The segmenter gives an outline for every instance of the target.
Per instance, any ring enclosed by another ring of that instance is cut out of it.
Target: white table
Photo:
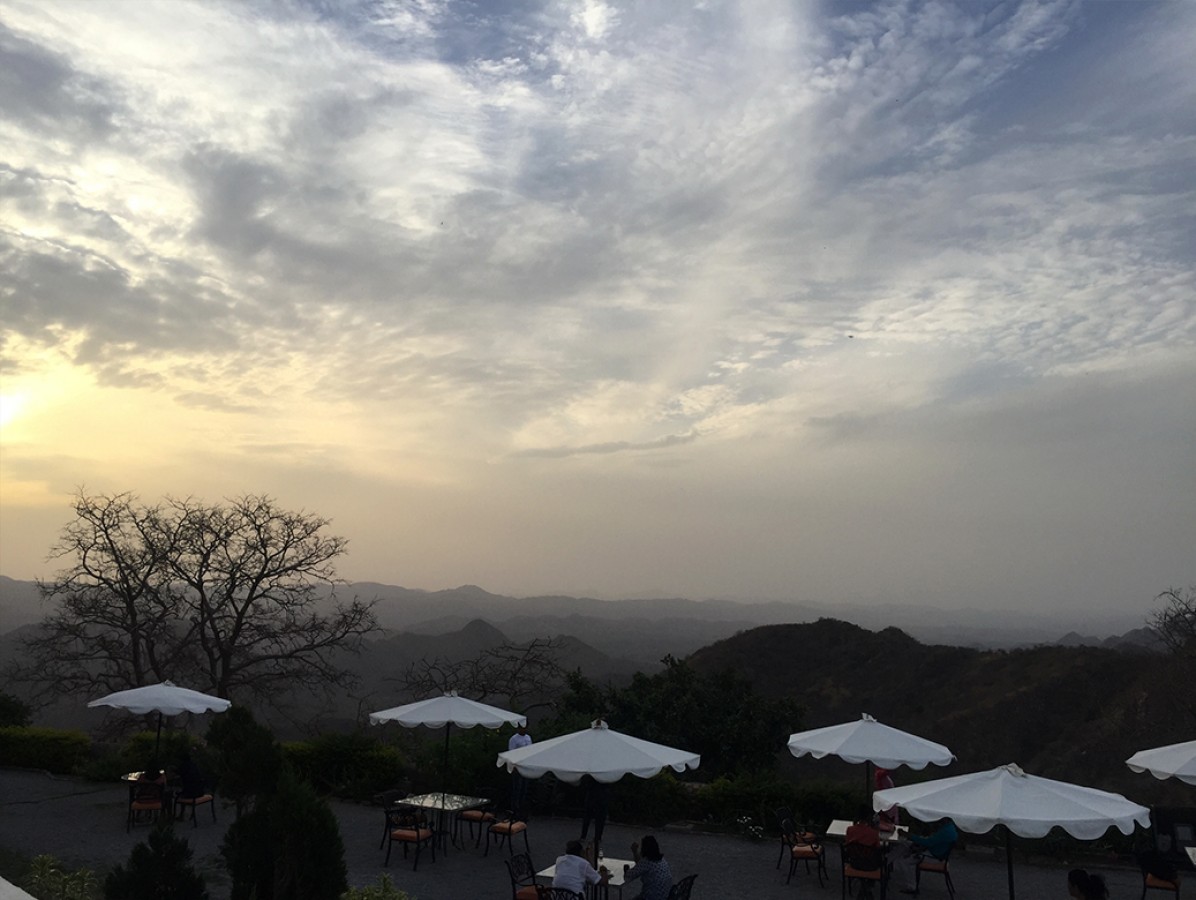
[[[604,867],[610,871],[610,877],[605,885],[587,885],[587,897],[607,896],[610,888],[617,889],[620,900],[622,896],[622,888],[624,884],[624,870],[634,865],[634,860],[611,858],[607,857],[599,860],[599,868]],[[537,879],[542,879],[550,885],[555,874],[555,863],[545,869],[536,873]]]
[[[1185,847],[1184,849],[1186,853],[1194,865],[1196,865],[1196,845],[1191,847]]]
[[[849,820],[833,820],[827,830],[826,836],[842,839],[846,836],[847,829],[854,823]],[[879,831],[881,845],[901,840],[908,835],[909,827],[899,826],[892,832]]]

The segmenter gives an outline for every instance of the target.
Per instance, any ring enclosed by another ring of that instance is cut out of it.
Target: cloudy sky
[[[226,3],[0,0],[0,574],[26,579],[56,570],[45,558],[77,489],[218,500],[252,491],[327,517],[350,542],[344,577],[433,589],[473,582],[496,592],[912,603],[1086,612],[1142,607],[1162,589],[1196,582],[1196,3],[1134,2],[605,2],[586,0]]]

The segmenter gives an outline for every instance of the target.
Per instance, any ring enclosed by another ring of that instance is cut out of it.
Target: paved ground
[[[146,836],[146,825],[125,834],[126,788],[24,770],[0,769],[0,847],[29,855],[49,853],[70,864],[102,870],[127,859],[132,847]],[[453,850],[432,862],[425,855],[415,873],[396,847],[389,869],[383,867],[384,852],[378,850],[383,818],[377,807],[337,802],[332,804],[341,824],[351,885],[367,885],[387,870],[397,885],[419,900],[507,900],[511,895],[502,855],[493,850],[487,858],[480,849]],[[775,868],[779,845],[771,841],[758,843],[735,837],[663,831],[656,832],[676,879],[697,872],[693,898],[757,898],[761,900],[836,899],[840,893],[837,850],[827,850],[831,881],[821,890],[815,877],[800,869],[790,885],[785,884],[786,867]],[[951,860],[958,900],[1005,900],[1008,896],[1005,863],[988,852],[975,847]],[[199,867],[208,878],[213,900],[227,897],[227,884],[217,851],[232,811],[219,810],[216,825],[202,808],[198,827],[181,826],[181,833],[189,838]],[[1066,897],[1066,864],[1040,865],[1018,862],[1014,869],[1018,897],[1042,900]],[[538,866],[548,866],[580,828],[576,820],[543,817],[530,823],[531,856]],[[1108,881],[1112,900],[1140,898],[1142,887],[1137,871],[1120,867],[1099,868]],[[626,856],[629,843],[639,838],[643,830],[608,823],[605,841],[609,856]],[[925,880],[921,896],[925,900],[947,900],[941,877]]]

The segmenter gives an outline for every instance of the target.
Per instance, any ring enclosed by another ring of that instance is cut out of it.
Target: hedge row
[[[27,726],[0,727],[0,765],[42,769],[61,774],[71,773],[84,764],[88,758],[91,746],[91,739],[84,732]]]

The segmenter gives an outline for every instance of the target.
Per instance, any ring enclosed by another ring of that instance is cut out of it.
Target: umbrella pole
[[[160,739],[162,724],[162,714],[159,710],[155,742],[154,759],[154,766],[160,768]]]
[[[1015,900],[1011,837],[1010,830],[1007,825],[1002,825],[1004,832],[1004,839],[1006,855],[1009,900]]]

